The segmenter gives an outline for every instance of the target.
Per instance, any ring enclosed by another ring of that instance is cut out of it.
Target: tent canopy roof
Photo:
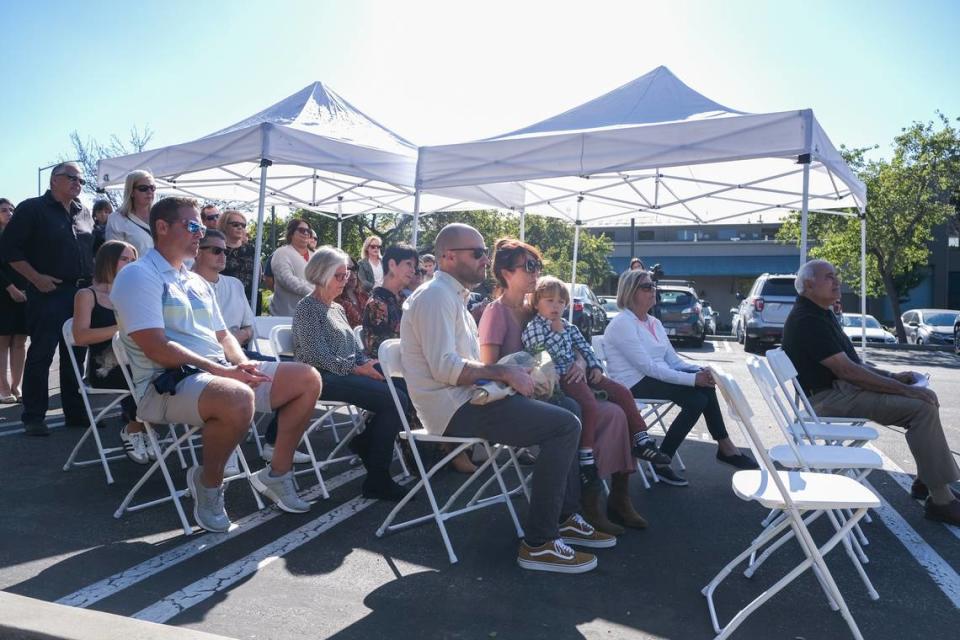
[[[239,122],[197,140],[120,157],[101,160],[98,164],[98,184],[102,187],[121,185],[129,172],[139,169],[150,170],[163,190],[180,192],[202,198],[224,200],[241,206],[258,202],[261,159],[270,163],[265,204],[298,207],[327,212],[341,210],[345,216],[366,213],[410,213],[413,209],[413,187],[417,154],[416,146],[363,113],[325,84],[316,81],[296,93]],[[468,188],[438,189],[422,196],[421,210],[460,209],[482,206],[505,206],[506,201],[518,197],[519,188],[509,185],[490,189]]]
[[[556,116],[499,136],[467,143],[421,147],[416,186],[423,189],[471,185],[511,183],[524,185],[523,198],[512,202],[512,208],[597,223],[621,224],[630,217],[646,224],[666,224],[684,221],[700,224],[737,218],[741,221],[753,217],[778,218],[801,206],[803,161],[810,160],[810,210],[865,206],[865,187],[850,171],[810,110],[753,115],[721,105],[690,88],[662,66],[606,94]]]

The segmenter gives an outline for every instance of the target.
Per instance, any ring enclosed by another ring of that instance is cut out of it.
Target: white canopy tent
[[[418,211],[460,210],[482,206],[502,207],[519,196],[520,188],[516,185],[452,187],[422,192],[413,189],[418,147],[364,114],[324,84],[316,82],[260,112],[229,127],[193,141],[98,162],[98,184],[102,187],[121,185],[129,171],[147,169],[154,175],[160,189],[201,198],[222,200],[257,207],[256,254],[260,256],[265,206],[277,205],[314,211],[337,221],[338,247],[342,239],[342,221],[357,215],[379,213],[397,215]],[[259,262],[255,262],[252,307],[259,281]]]
[[[575,280],[580,226],[625,225],[631,218],[648,225],[682,222],[701,224],[754,220],[777,221],[793,210],[802,211],[801,265],[807,258],[807,215],[813,211],[855,216],[837,209],[859,209],[861,220],[861,234],[865,234],[866,187],[853,174],[809,109],[765,114],[751,114],[725,107],[688,87],[668,69],[662,66],[600,97],[536,124],[485,140],[456,144],[421,147],[416,180],[417,190],[484,185],[522,184],[521,199],[507,202],[522,215],[529,211],[564,218],[576,225],[572,280]],[[865,285],[860,288],[865,313]]]

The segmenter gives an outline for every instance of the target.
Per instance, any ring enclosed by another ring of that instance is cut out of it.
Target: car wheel
[[[744,347],[744,351],[748,353],[756,353],[758,350],[759,341],[756,339],[745,336],[743,343]]]
[[[736,337],[739,344],[743,345],[745,337],[742,328],[742,324],[739,322],[736,331]]]
[[[917,345],[922,345],[923,343],[923,342],[922,338],[917,337],[915,343]]]
[[[954,344],[954,349],[955,355],[960,355],[960,332],[956,332],[958,333],[955,333]]]
[[[698,348],[703,346],[705,341],[705,332],[698,338],[694,338],[692,341],[693,346]]]

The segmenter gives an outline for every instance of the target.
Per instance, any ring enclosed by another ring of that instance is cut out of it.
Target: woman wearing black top
[[[95,388],[125,390],[127,386],[112,348],[112,339],[118,328],[114,309],[109,297],[113,282],[119,270],[137,259],[137,250],[130,244],[122,241],[112,240],[104,243],[95,256],[93,286],[78,290],[74,300],[73,335],[77,346],[87,346],[89,351],[85,375],[88,383]],[[122,417],[126,423],[120,434],[126,454],[133,462],[146,465],[149,461],[144,426],[136,420],[136,405],[132,397],[128,396],[121,401]]]
[[[26,349],[25,345],[27,334],[25,313],[26,305],[26,281],[22,276],[6,264],[0,264],[0,404],[11,404],[20,402],[20,387],[23,375]],[[13,203],[5,198],[0,198],[0,235],[12,217],[14,209]],[[10,377],[6,377],[9,363]]]

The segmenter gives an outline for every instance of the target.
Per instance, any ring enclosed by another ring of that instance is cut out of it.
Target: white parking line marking
[[[924,540],[888,502],[881,497],[881,507],[873,511],[899,540],[914,559],[921,565],[956,608],[960,609],[960,575],[931,547]],[[864,481],[865,485],[879,495],[869,482]]]
[[[132,616],[138,619],[160,623],[164,623],[186,610],[196,605],[249,575],[270,564],[284,555],[309,542],[321,534],[377,502],[362,498],[358,496],[244,557],[143,609]]]
[[[126,588],[185,561],[204,551],[208,550],[273,519],[283,513],[274,506],[248,515],[237,520],[227,533],[207,533],[189,538],[186,543],[125,570],[108,577],[61,598],[55,603],[85,608]],[[365,474],[365,470],[357,468],[349,470],[326,481],[327,488],[331,491]],[[317,499],[322,495],[319,486],[315,486],[301,496],[306,500]]]
[[[722,345],[723,350],[727,353],[731,353],[732,351],[728,341],[723,341],[719,343]]]

